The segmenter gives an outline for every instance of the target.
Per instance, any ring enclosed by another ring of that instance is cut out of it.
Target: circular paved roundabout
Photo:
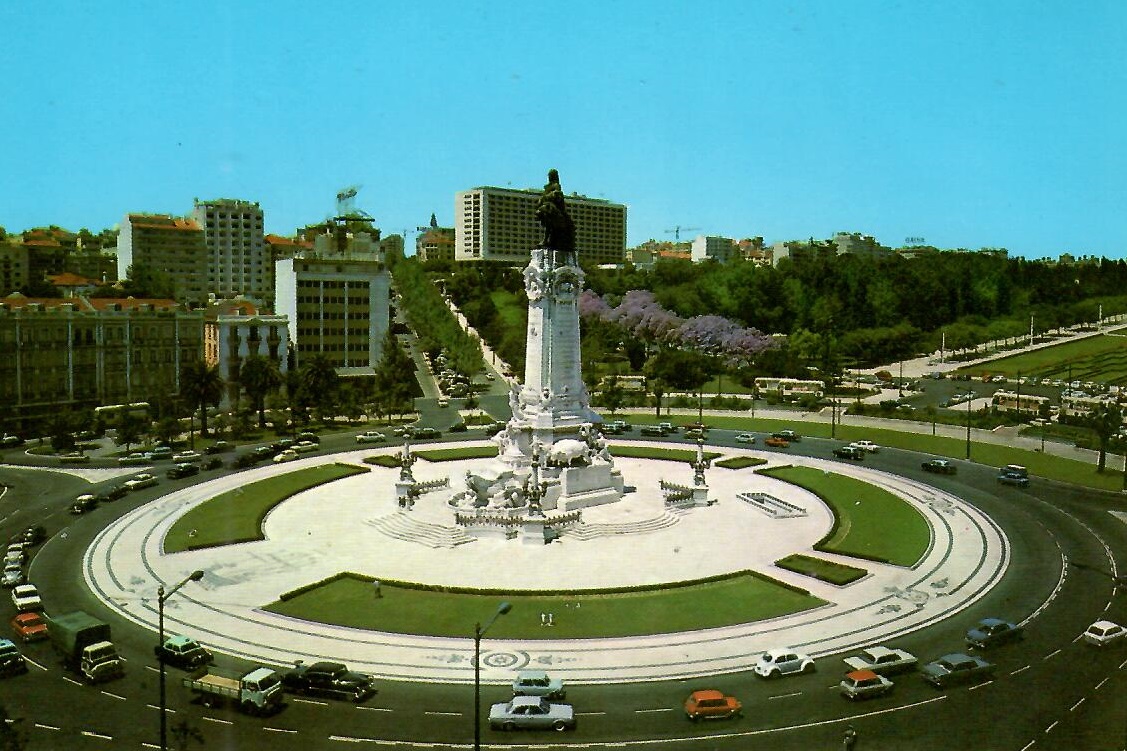
[[[522,666],[543,667],[571,683],[629,682],[689,677],[747,670],[762,650],[785,645],[817,656],[886,641],[952,616],[984,595],[1005,574],[1010,547],[1000,527],[974,507],[931,486],[861,466],[799,456],[718,448],[726,456],[750,455],[769,460],[766,466],[803,466],[852,477],[891,492],[920,513],[930,530],[930,544],[917,564],[907,567],[864,561],[867,576],[847,586],[835,586],[774,566],[776,560],[791,553],[805,553],[833,527],[833,513],[815,494],[750,469],[713,468],[706,474],[713,505],[672,512],[663,505],[659,480],[691,484],[693,471],[683,462],[616,458],[630,491],[620,503],[584,510],[584,534],[566,534],[552,545],[528,546],[514,540],[459,541],[442,492],[427,493],[410,513],[398,509],[394,494],[398,470],[379,467],[299,493],[273,509],[263,521],[264,540],[166,554],[162,543],[174,523],[192,507],[263,478],[335,461],[360,465],[371,450],[323,456],[237,473],[178,490],[122,516],[99,534],[84,556],[84,575],[89,588],[121,615],[155,630],[157,587],[171,586],[198,568],[207,572],[200,584],[185,588],[166,604],[166,630],[191,634],[214,650],[276,666],[299,660],[334,659],[386,679],[452,682],[473,681],[471,623],[464,639],[369,631],[298,620],[263,610],[285,593],[346,571],[381,579],[503,591],[601,589],[689,581],[747,569],[810,592],[826,604],[784,617],[693,631],[604,639],[487,639],[483,646],[482,680],[504,683]],[[419,481],[463,477],[471,461],[417,462],[414,474]],[[793,516],[773,516],[739,498],[739,493],[767,493],[803,511]],[[584,618],[581,608],[564,608],[553,618]],[[857,566],[856,559],[819,552],[817,557]]]

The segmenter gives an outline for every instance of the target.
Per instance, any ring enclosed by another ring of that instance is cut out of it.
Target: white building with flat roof
[[[234,199],[218,199],[207,201],[195,200],[190,216],[203,230],[208,251],[207,260],[207,291],[217,298],[231,298],[241,295],[269,303],[273,298],[273,267],[269,249],[264,239],[263,212],[258,203]]]
[[[521,190],[493,187],[479,187],[456,194],[454,261],[486,260],[523,264],[529,263],[531,249],[539,246],[543,238],[543,231],[534,213],[543,191],[533,189]],[[626,249],[626,206],[601,199],[593,199],[573,193],[565,197],[566,208],[576,227],[576,250],[581,258],[594,263],[623,263]]]

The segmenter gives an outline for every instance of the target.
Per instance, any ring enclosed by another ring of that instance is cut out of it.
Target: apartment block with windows
[[[287,373],[289,348],[288,321],[286,317],[261,312],[253,301],[242,299],[220,301],[208,307],[205,313],[204,336],[204,361],[209,366],[218,366],[219,373],[227,385],[220,407],[226,407],[236,402],[238,394],[238,375],[243,361],[252,354],[273,361],[281,373]]]
[[[455,200],[455,242],[454,255],[456,261],[485,260],[521,264],[529,262],[531,249],[538,246],[543,238],[543,231],[534,213],[542,193],[538,190],[517,190],[493,187],[478,187],[457,194]],[[624,262],[626,243],[626,206],[599,199],[573,194],[565,197],[566,206],[576,228],[576,249],[581,259],[598,264],[618,264]]]
[[[241,295],[267,302],[273,299],[273,267],[270,252],[265,240],[263,212],[258,203],[234,199],[218,199],[207,201],[196,199],[190,216],[203,230],[208,253],[207,264],[207,290],[218,299],[231,298]]]
[[[178,302],[194,305],[204,305],[208,299],[207,272],[208,266],[208,251],[203,230],[194,220],[158,214],[131,214],[125,216],[118,239],[118,277],[124,280],[131,265],[142,265],[168,276],[173,281],[175,298]]]
[[[314,249],[275,262],[276,275],[275,313],[288,319],[289,333],[298,367],[309,354],[320,353],[332,363],[341,376],[372,376],[382,356],[382,344],[389,326],[390,276],[377,247],[364,232],[350,238],[345,252],[337,251],[335,242],[315,242]]]

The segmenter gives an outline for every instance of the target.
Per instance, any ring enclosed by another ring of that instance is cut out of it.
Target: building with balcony
[[[217,199],[205,202],[195,198],[190,217],[203,231],[207,250],[206,284],[208,293],[219,299],[232,298],[240,295],[267,302],[273,299],[273,268],[271,254],[265,240],[263,212],[258,203],[234,199]]]
[[[9,426],[43,430],[60,411],[89,409],[98,406],[156,400],[178,394],[181,367],[202,356],[203,313],[182,310],[175,301],[162,299],[56,298],[30,298],[14,294],[0,299],[0,348],[8,355],[0,360],[0,419]]]
[[[119,234],[117,259],[119,279],[126,279],[130,266],[141,265],[156,273],[166,274],[172,282],[176,301],[189,305],[201,306],[208,301],[208,279],[209,257],[203,229],[194,220],[159,214],[131,214],[126,215]]]
[[[210,367],[216,367],[227,386],[220,407],[227,407],[235,403],[238,397],[238,377],[241,364],[249,356],[256,355],[274,362],[282,374],[288,371],[289,338],[287,317],[261,312],[253,301],[242,299],[220,301],[209,306],[205,313],[204,330],[204,361]]]
[[[372,377],[381,358],[383,341],[389,328],[390,278],[377,242],[367,233],[361,232],[347,236],[343,251],[339,249],[338,238],[330,234],[317,235],[312,249],[275,261],[275,312],[288,321],[290,345],[295,350],[297,367],[312,353],[323,354],[342,377]]]
[[[455,239],[454,256],[456,261],[498,261],[521,265],[528,263],[531,249],[539,246],[543,238],[543,231],[534,213],[543,191],[533,189],[521,190],[493,187],[479,187],[455,194]],[[576,249],[581,260],[595,264],[622,264],[625,258],[627,214],[626,206],[601,199],[593,199],[573,193],[565,198],[565,204],[576,228]]]

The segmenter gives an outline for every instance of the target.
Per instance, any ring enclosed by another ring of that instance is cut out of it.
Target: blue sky
[[[6,85],[0,99],[0,224],[12,231],[53,223],[72,229],[110,227],[131,211],[186,214],[195,198],[231,197],[261,202],[268,231],[283,234],[330,214],[338,188],[360,184],[357,205],[372,214],[386,234],[412,230],[435,214],[451,225],[455,192],[480,185],[541,187],[548,167],[560,169],[564,189],[628,205],[628,244],[671,238],[670,227],[693,227],[681,239],[703,233],[776,240],[830,237],[835,231],[862,231],[894,246],[913,236],[940,247],[1004,247],[1029,258],[1073,254],[1127,256],[1127,3],[1117,0],[1081,2],[571,2],[567,3],[353,2],[35,3],[13,0],[0,6],[0,64]]]

